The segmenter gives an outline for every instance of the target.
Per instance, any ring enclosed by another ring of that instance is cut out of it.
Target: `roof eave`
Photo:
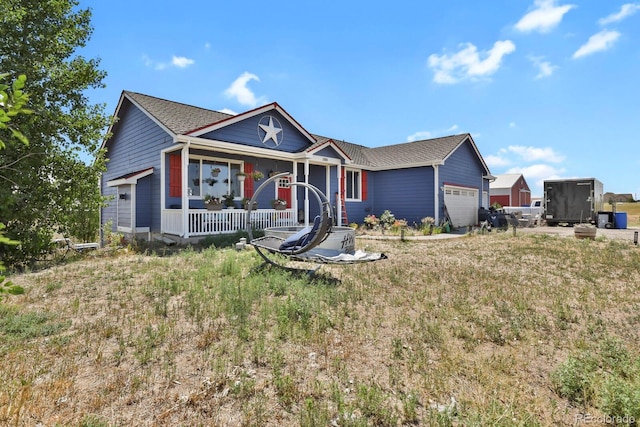
[[[378,171],[393,170],[413,168],[422,167],[434,167],[439,166],[445,163],[442,161],[438,161],[434,162],[423,162],[407,163],[391,165],[379,166],[365,165],[353,164],[349,166],[353,167],[357,167],[368,170],[373,171]]]
[[[153,166],[145,169],[129,174],[129,176],[108,181],[106,184],[107,186],[111,187],[129,184],[136,184],[138,180],[142,178],[151,175],[154,170]]]
[[[186,135],[177,135],[174,140],[175,143],[184,143],[190,145],[196,145],[209,148],[214,148],[221,152],[240,154],[245,154],[254,157],[269,158],[287,160],[304,160],[304,153],[292,153],[270,149],[227,142],[202,138],[196,136]]]
[[[337,145],[333,139],[329,139],[314,148],[305,150],[307,154],[313,155],[322,149],[327,148],[325,147],[330,147],[336,150],[344,160],[348,162],[352,162],[353,160],[348,154]]]
[[[130,96],[128,95],[126,91],[123,91],[120,98],[117,106],[113,116],[114,118],[107,131],[106,136],[110,135],[113,127],[117,122],[119,118],[119,113],[125,99],[126,99],[130,102],[137,108],[141,111],[155,123],[171,136],[175,138],[176,134],[163,123],[160,121],[147,110],[138,103]],[[109,138],[105,137],[101,146],[101,149],[105,148],[107,142]]]

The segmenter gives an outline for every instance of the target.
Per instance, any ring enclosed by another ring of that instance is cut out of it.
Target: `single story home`
[[[530,206],[531,202],[531,191],[523,175],[521,174],[502,174],[496,175],[496,179],[490,183],[490,205],[498,204],[502,206],[515,206],[519,207],[526,206]]]
[[[635,201],[633,194],[629,193],[622,193],[618,194],[610,192],[608,192],[603,195],[603,200],[607,203],[629,203]]]
[[[262,227],[309,222],[320,209],[311,200],[307,200],[305,187],[288,185],[293,181],[313,184],[331,199],[337,224],[362,223],[366,215],[380,215],[388,209],[399,219],[406,219],[409,224],[419,224],[422,218],[430,216],[438,222],[448,219],[457,227],[477,224],[478,207],[487,205],[489,198],[489,181],[493,178],[471,135],[464,134],[371,148],[311,133],[276,102],[233,115],[123,90],[114,114],[116,119],[108,131],[110,137],[103,142],[108,162],[100,183],[103,196],[112,196],[101,212],[101,225],[110,223],[113,230],[140,237],[173,236],[185,239],[245,229],[247,217],[241,203],[252,196],[261,180],[260,175],[268,176],[277,172],[290,172],[287,176],[278,180],[273,190],[258,193],[258,206],[251,213]],[[224,198],[236,208],[212,212],[204,202],[206,198]],[[271,202],[283,199],[284,209],[275,209]]]

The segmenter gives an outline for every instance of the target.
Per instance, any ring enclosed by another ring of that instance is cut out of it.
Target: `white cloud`
[[[506,173],[520,173],[524,175],[526,179],[538,180],[553,179],[560,178],[563,173],[565,172],[565,168],[556,168],[550,165],[544,164],[534,164],[529,166],[521,167],[515,167],[508,169]]]
[[[211,48],[211,44],[209,42],[205,42],[204,46],[205,50],[209,50]]]
[[[257,98],[253,92],[246,85],[253,80],[260,82],[259,78],[254,74],[247,72],[245,72],[237,78],[224,92],[227,97],[236,99],[236,101],[242,105],[253,107],[257,106],[260,103],[264,103],[264,98]]]
[[[560,179],[566,171],[564,168],[558,168],[545,164],[535,164],[524,167],[512,167],[504,173],[517,173],[522,174],[527,181],[534,197],[544,194],[543,187],[544,180]]]
[[[544,57],[529,56],[528,58],[534,65],[538,69],[538,73],[535,78],[539,79],[551,76],[553,74],[554,70],[558,68],[558,66],[553,65],[548,61],[544,61]]]
[[[166,65],[162,63],[158,63],[152,60],[148,55],[144,54],[143,53],[142,58],[143,62],[146,67],[152,68],[156,70],[160,70],[164,69]]]
[[[444,54],[440,56],[433,54],[428,57],[428,66],[434,70],[434,75],[433,82],[441,84],[453,84],[465,79],[471,79],[488,76],[493,74],[499,69],[503,57],[515,51],[515,44],[509,40],[504,41],[497,41],[489,51],[479,53],[476,47],[470,43],[460,45],[461,50],[452,55]]]
[[[565,156],[548,147],[541,148],[529,146],[513,145],[498,150],[497,154],[484,157],[486,163],[492,168],[499,169],[494,174],[506,173],[510,174],[515,173],[523,175],[534,193],[538,194],[542,194],[542,188],[544,180],[560,178],[565,173],[565,169],[557,165],[565,160]]]
[[[195,63],[195,60],[180,56],[173,56],[172,59],[172,65],[173,65],[179,68],[185,68]]]
[[[622,5],[620,11],[616,13],[610,15],[604,18],[602,18],[598,21],[600,25],[606,25],[612,23],[618,22],[622,20],[640,10],[640,4],[627,3],[627,4]]]
[[[420,140],[428,139],[432,138],[432,133],[428,131],[419,131],[407,137],[407,142],[412,142]]]
[[[428,139],[440,137],[441,136],[450,135],[454,132],[459,128],[457,124],[455,124],[445,130],[431,131],[419,131],[407,137],[407,142],[411,142]]]
[[[223,109],[217,111],[224,113],[232,115],[237,115],[238,113],[233,110],[227,108],[223,108]]]
[[[539,69],[539,73],[536,75],[536,79],[538,79],[551,76],[552,75],[554,70],[559,67],[551,65],[549,61],[545,61],[538,64]]]
[[[565,14],[577,6],[574,5],[556,5],[556,0],[534,0],[535,8],[531,10],[520,19],[515,25],[515,29],[522,32],[528,32],[537,31],[545,33],[550,31],[560,24]]]
[[[541,160],[553,163],[559,163],[565,160],[565,156],[558,154],[551,148],[547,147],[543,148],[527,146],[512,145],[512,146],[507,147],[506,151],[518,155],[523,160],[527,162],[533,162]]]
[[[615,31],[604,30],[591,36],[588,41],[575,52],[572,57],[574,59],[590,55],[597,52],[610,49],[621,35],[619,32]]]
[[[160,62],[153,60],[147,55],[143,53],[142,58],[145,66],[152,68],[155,70],[160,71],[172,66],[180,68],[184,68],[195,63],[195,61],[191,59],[185,57],[181,57],[173,56],[171,63]]]
[[[503,167],[507,166],[511,164],[511,161],[505,157],[498,155],[489,155],[483,157],[486,163],[490,168],[493,167]]]
[[[509,128],[516,128],[517,126],[515,122],[510,122],[509,124]]]

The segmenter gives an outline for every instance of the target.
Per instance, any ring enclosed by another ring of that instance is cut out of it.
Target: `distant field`
[[[640,203],[618,203],[616,206],[616,212],[627,212],[627,218],[628,226],[640,226]],[[606,203],[604,206],[604,211],[611,211],[612,209],[610,204]]]

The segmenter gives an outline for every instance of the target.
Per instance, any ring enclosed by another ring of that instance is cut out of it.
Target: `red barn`
[[[504,174],[497,175],[495,181],[490,183],[490,204],[498,203],[502,206],[529,206],[531,203],[531,192],[527,183],[522,174]]]

